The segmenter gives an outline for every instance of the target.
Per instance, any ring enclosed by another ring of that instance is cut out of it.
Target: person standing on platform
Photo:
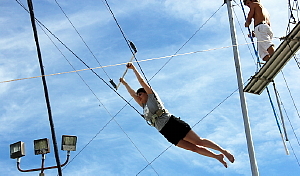
[[[270,26],[271,26],[270,21],[270,16],[267,10],[263,7],[261,3],[256,0],[243,0],[244,4],[250,8],[250,10],[248,14],[248,16],[245,23],[245,27],[249,27],[252,21],[253,18],[254,20],[254,35],[257,39],[258,52],[260,57],[263,61],[268,61],[271,56],[273,55],[274,51],[274,44],[272,43],[273,33]]]

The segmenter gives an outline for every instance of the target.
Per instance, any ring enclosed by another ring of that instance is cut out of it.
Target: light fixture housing
[[[25,143],[20,141],[13,144],[10,144],[10,158],[14,159],[19,158],[25,156]]]
[[[61,150],[68,151],[76,151],[77,136],[66,135],[62,135],[62,137]]]
[[[34,140],[34,149],[35,155],[44,154],[50,153],[50,151],[49,140],[46,138],[42,139]]]

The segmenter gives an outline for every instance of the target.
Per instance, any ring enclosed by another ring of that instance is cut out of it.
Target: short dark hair
[[[141,92],[146,93],[145,89],[144,88],[140,88],[136,91],[136,95],[137,94]]]

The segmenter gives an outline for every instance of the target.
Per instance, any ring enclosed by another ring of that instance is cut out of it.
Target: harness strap
[[[161,116],[165,113],[168,113],[168,110],[166,109],[159,109],[154,113],[156,114],[152,115],[152,118],[150,120],[150,125],[153,126],[154,126],[156,119]]]

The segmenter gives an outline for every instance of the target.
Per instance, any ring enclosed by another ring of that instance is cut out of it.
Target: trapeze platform
[[[254,76],[252,76],[250,81],[244,88],[244,92],[246,92],[260,95],[270,82],[272,82],[276,76],[280,71],[292,57],[293,57],[300,47],[300,23],[298,23],[293,29],[284,39],[284,40],[276,50],[269,60],[266,62]]]

